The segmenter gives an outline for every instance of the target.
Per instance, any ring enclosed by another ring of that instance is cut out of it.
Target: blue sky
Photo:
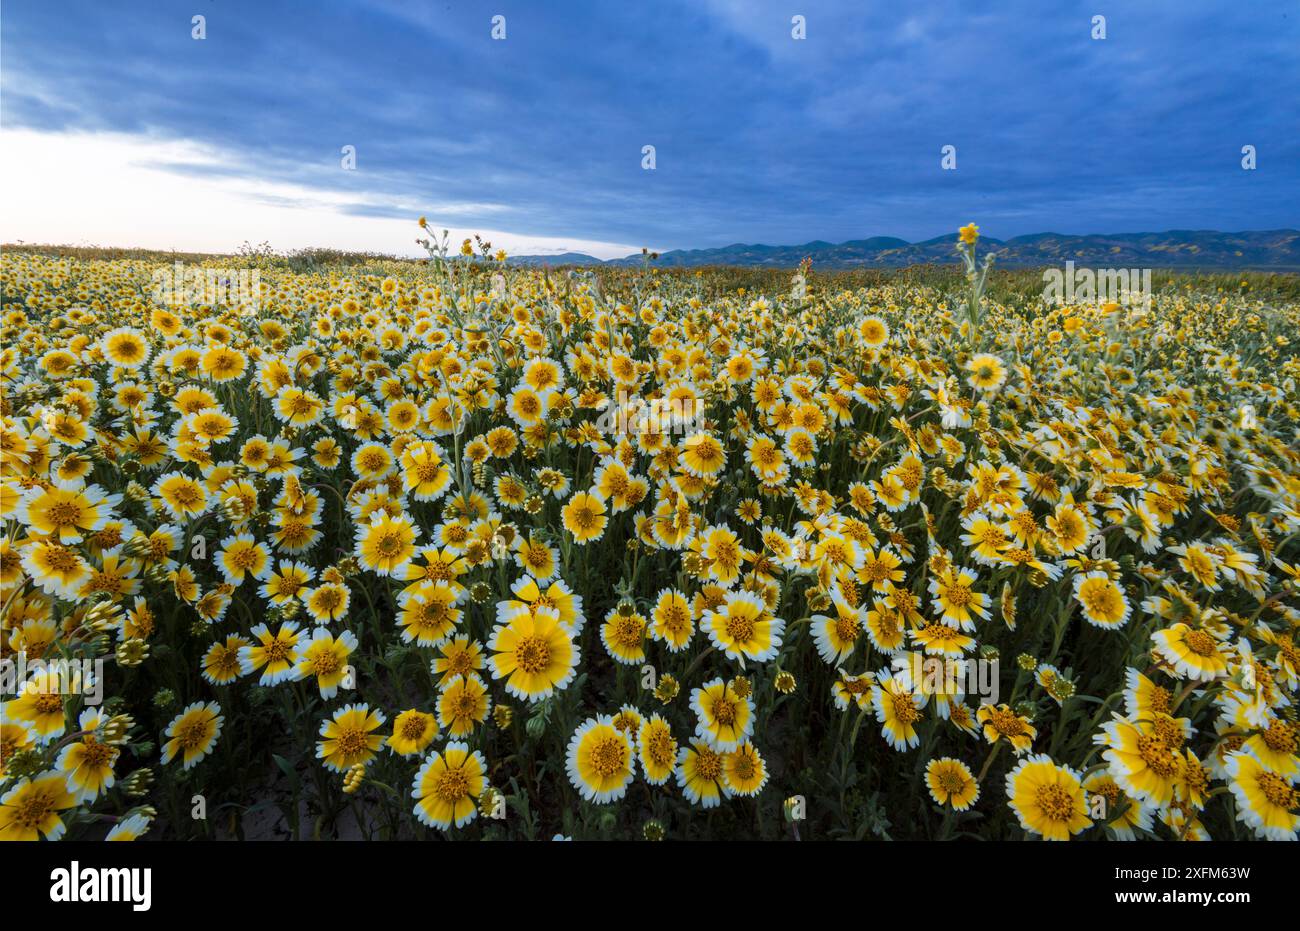
[[[482,230],[515,252],[581,248],[607,257],[640,248],[710,247],[736,242],[796,243],[893,235],[915,240],[947,233],[971,219],[996,238],[1043,231],[1074,233],[1214,228],[1233,230],[1300,226],[1300,9],[1292,0],[1171,0],[848,2],[701,0],[650,3],[370,0],[366,2],[60,2],[9,0],[0,24],[3,190],[15,205],[0,223],[3,239],[234,249],[244,238],[286,247],[314,244],[411,252],[418,214],[459,234]],[[957,147],[957,171],[940,170],[943,145]],[[1256,146],[1258,169],[1242,171],[1241,146]],[[339,167],[343,145],[356,146],[357,171]],[[207,39],[190,38],[194,13],[206,16]],[[656,170],[641,169],[643,145],[656,146]],[[492,18],[506,16],[506,40],[491,39]],[[806,17],[806,40],[790,37],[795,13]],[[1089,36],[1096,13],[1106,16],[1106,39]]]

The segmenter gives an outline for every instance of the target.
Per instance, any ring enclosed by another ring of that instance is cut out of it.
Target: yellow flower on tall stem
[[[975,354],[968,362],[966,368],[969,374],[968,382],[973,388],[985,392],[994,392],[1006,382],[1006,369],[1001,360],[997,356],[987,353]]]
[[[1067,840],[1092,825],[1079,774],[1071,768],[1057,765],[1045,753],[1025,757],[1006,777],[1006,792],[1009,805],[1025,830],[1051,840]]]
[[[402,712],[394,719],[392,733],[386,740],[388,747],[399,756],[411,756],[422,752],[438,736],[439,730],[436,718],[433,714],[415,709],[409,709]]]
[[[1099,797],[1105,801],[1100,818],[1111,818],[1105,825],[1119,840],[1130,841],[1137,839],[1136,829],[1149,833],[1153,828],[1153,808],[1128,796],[1108,772],[1102,771],[1086,777],[1084,785],[1089,797],[1089,810],[1095,813],[1093,798]]]
[[[497,621],[501,621],[521,603],[538,607],[554,607],[559,613],[559,622],[570,630],[575,640],[581,632],[585,623],[582,596],[574,593],[562,579],[556,579],[543,591],[536,580],[526,575],[511,585],[514,599],[497,603]]]
[[[763,598],[752,592],[741,590],[728,593],[722,604],[706,612],[702,621],[702,627],[714,645],[727,656],[758,662],[763,662],[774,658],[781,645],[786,622],[770,613]]]
[[[52,539],[33,540],[22,547],[20,564],[35,585],[48,595],[55,595],[70,600],[76,599],[85,583],[92,577],[92,569],[78,550],[56,542]]]
[[[79,718],[79,730],[85,732],[80,739],[64,746],[55,762],[55,769],[67,774],[68,790],[75,795],[80,803],[90,802],[114,785],[115,779],[113,768],[121,749],[104,741],[100,729],[107,720],[98,709],[89,708],[83,710]]]
[[[626,604],[615,608],[610,611],[600,629],[602,643],[613,660],[624,665],[639,665],[646,660],[645,644],[647,625],[646,618]]]
[[[506,400],[508,415],[521,427],[528,427],[540,423],[547,415],[553,392],[549,390],[539,392],[526,384],[520,384],[515,387]]]
[[[958,659],[976,646],[976,640],[950,625],[940,622],[931,622],[910,632],[910,636],[915,643],[920,645],[927,655],[941,655],[949,658]]]
[[[1269,769],[1285,777],[1300,777],[1300,757],[1296,754],[1300,746],[1300,723],[1279,718],[1269,720],[1266,726],[1246,740],[1242,748],[1249,752]]]
[[[1109,765],[1110,773],[1124,790],[1138,800],[1160,807],[1169,806],[1183,778],[1184,768],[1181,747],[1189,735],[1190,722],[1183,723],[1166,714],[1157,713],[1152,720],[1135,721],[1115,715],[1095,740],[1107,748],[1102,755]]]
[[[1283,776],[1265,767],[1255,756],[1248,752],[1237,752],[1229,756],[1225,767],[1230,790],[1236,801],[1237,818],[1253,829],[1257,836],[1270,840],[1296,841],[1300,830],[1300,792],[1295,787],[1296,776]]]
[[[979,797],[979,786],[966,764],[950,757],[942,757],[929,760],[926,769],[926,783],[932,798],[938,805],[949,805],[956,811],[966,811]]]
[[[672,776],[678,755],[678,742],[673,736],[670,726],[661,715],[654,714],[642,721],[637,738],[638,756],[645,774],[646,781],[653,785],[662,785]]]
[[[495,653],[490,659],[493,679],[506,679],[506,691],[519,698],[536,702],[567,686],[574,676],[581,653],[567,628],[559,622],[559,611],[552,607],[521,605],[495,627],[487,648]]]
[[[93,686],[94,682],[87,675],[84,679],[80,670],[65,672],[56,666],[36,669],[18,689],[16,697],[3,704],[3,721],[27,725],[38,744],[47,744],[65,733],[65,697],[70,694],[78,694]]]
[[[929,582],[929,588],[935,608],[942,613],[942,620],[968,632],[974,631],[976,619],[987,619],[990,600],[988,595],[972,590],[977,577],[974,571],[953,565],[947,572],[933,576]]]
[[[150,350],[146,335],[139,330],[132,327],[118,327],[104,334],[99,344],[105,359],[116,368],[132,370],[139,369],[148,361]]]
[[[415,552],[415,541],[421,531],[411,523],[409,516],[402,514],[395,517],[383,512],[372,516],[370,523],[358,527],[356,533],[356,553],[363,567],[383,576],[400,575],[400,572],[413,557]]]
[[[1045,523],[1052,536],[1056,549],[1063,555],[1072,555],[1081,551],[1087,546],[1089,538],[1094,529],[1092,518],[1082,506],[1075,502],[1072,495],[1067,495],[1056,507],[1054,513],[1046,518]]]
[[[476,674],[484,668],[484,660],[482,644],[478,641],[462,635],[446,640],[439,648],[441,655],[433,660],[430,667],[432,675],[437,676],[437,686],[442,688],[459,675],[467,676]]]
[[[874,683],[874,674],[869,672],[858,676],[847,674],[841,669],[837,678],[832,684],[831,691],[835,707],[842,711],[854,706],[861,710],[866,710],[872,706],[872,687]]]
[[[43,537],[57,537],[60,543],[74,544],[103,528],[108,521],[113,509],[122,501],[122,494],[109,495],[96,484],[82,488],[55,486],[48,488],[37,486],[25,494],[18,505],[16,515],[19,521],[31,529],[35,535]]]
[[[201,661],[201,673],[204,679],[215,685],[227,685],[236,680],[242,673],[240,658],[240,652],[243,647],[252,645],[250,641],[238,634],[229,634],[224,641],[214,642],[205,653]]]
[[[538,538],[521,536],[518,542],[514,559],[517,565],[540,583],[544,583],[554,578],[559,569],[557,555],[554,549]]]
[[[246,355],[226,345],[218,343],[211,346],[202,354],[200,365],[202,373],[217,383],[230,382],[243,376],[247,370],[248,360]]]
[[[1073,584],[1075,598],[1082,607],[1085,620],[1094,626],[1106,629],[1122,628],[1130,616],[1130,607],[1123,591],[1104,571],[1093,571],[1075,576]]]
[[[259,581],[265,581],[271,577],[273,570],[270,552],[265,543],[257,541],[251,534],[241,533],[227,537],[221,541],[221,549],[217,555],[217,565],[228,584],[238,586],[247,576]]]
[[[286,385],[277,394],[274,401],[274,410],[277,417],[282,421],[295,427],[308,427],[320,421],[325,404],[320,397],[309,391],[296,386]]]
[[[1229,671],[1228,656],[1225,646],[1215,634],[1203,629],[1194,629],[1183,623],[1176,623],[1172,627],[1156,631],[1152,636],[1154,652],[1174,669],[1181,677],[1202,682],[1208,682],[1227,675]]]
[[[1197,581],[1207,591],[1216,592],[1221,590],[1221,584],[1218,580],[1220,568],[1220,559],[1211,549],[1194,543],[1169,546],[1167,552],[1180,556],[1178,563],[1180,567]]]
[[[221,732],[224,720],[219,703],[210,701],[206,703],[197,702],[188,706],[170,722],[165,732],[167,739],[163,744],[161,759],[163,763],[169,762],[179,754],[184,769],[190,769],[211,752]]]
[[[412,444],[404,450],[400,459],[404,487],[416,501],[435,501],[441,496],[451,484],[452,474],[437,444],[430,440]]]
[[[709,478],[718,474],[726,465],[726,454],[723,445],[713,436],[706,432],[699,432],[684,438],[681,443],[682,456],[681,461],[682,466],[690,475],[701,478]]]
[[[768,782],[768,771],[764,760],[752,743],[746,741],[731,752],[724,755],[723,762],[724,783],[734,795],[748,797],[757,796]]]
[[[731,752],[751,735],[754,724],[754,714],[752,700],[737,693],[730,683],[719,677],[692,691],[691,706],[697,716],[696,736],[721,752]]]
[[[382,746],[384,738],[374,732],[383,725],[386,716],[378,710],[372,711],[367,703],[350,704],[336,710],[331,718],[322,722],[319,733],[323,739],[317,742],[317,757],[321,759],[326,767],[342,774],[354,766],[367,764],[373,759]]]
[[[562,518],[565,527],[578,543],[585,543],[600,539],[608,522],[605,503],[601,498],[587,492],[576,492],[562,510]]]
[[[680,652],[688,645],[695,628],[693,611],[690,603],[683,593],[675,589],[664,589],[659,593],[652,611],[649,633],[653,639],[664,643],[672,653]]]
[[[1019,754],[1031,748],[1033,741],[1037,735],[1037,730],[1030,722],[1029,718],[1019,714],[1006,704],[994,705],[986,703],[980,706],[976,713],[977,721],[983,725],[983,733],[987,741],[992,745],[1004,739],[1010,744],[1015,752]]]
[[[340,686],[355,687],[356,683],[348,681],[353,671],[347,660],[358,645],[357,637],[350,631],[343,631],[336,639],[325,627],[316,627],[299,651],[297,663],[293,672],[293,679],[302,680],[315,676],[322,700],[334,699]]]
[[[371,442],[360,445],[351,457],[351,464],[358,480],[376,482],[390,474],[394,467],[394,458],[392,453],[383,443]]]
[[[868,347],[874,348],[884,345],[889,339],[890,331],[887,323],[878,316],[870,315],[863,318],[858,326],[858,333],[863,344]]]
[[[971,549],[971,555],[978,562],[985,565],[995,565],[1002,551],[1008,548],[1013,544],[1004,521],[993,518],[981,511],[976,511],[963,518],[962,526],[966,532],[961,537],[962,543]]]
[[[892,599],[874,598],[872,607],[867,610],[865,619],[866,631],[872,646],[888,655],[895,655],[901,651],[906,641],[907,630],[903,615],[889,604]]]
[[[1123,691],[1126,715],[1131,720],[1152,720],[1157,712],[1167,714],[1171,711],[1172,694],[1169,690],[1157,684],[1133,667],[1127,667],[1125,674],[1125,687]]]
[[[462,587],[458,581],[469,569],[468,563],[460,553],[430,546],[420,549],[419,556],[422,562],[410,561],[396,576],[407,583],[403,591],[404,594],[414,590],[423,584],[433,582],[447,582],[457,591]]]
[[[676,780],[684,795],[692,804],[697,804],[706,809],[719,806],[723,797],[731,797],[732,791],[726,780],[724,753],[712,747],[704,740],[691,740],[689,746],[680,749],[676,771]]]
[[[208,491],[202,482],[197,481],[178,471],[162,475],[153,485],[153,492],[161,501],[162,507],[178,521],[183,523],[195,519],[206,511],[209,503]]]
[[[447,744],[443,751],[433,753],[420,768],[413,779],[412,796],[417,800],[413,812],[423,824],[444,830],[462,827],[477,817],[477,800],[486,788],[486,765],[482,754],[476,750],[471,752],[465,743],[454,741]]]
[[[837,591],[832,591],[832,602],[835,609],[834,617],[815,613],[811,617],[813,638],[819,655],[823,661],[833,666],[839,666],[851,656],[866,627],[868,608],[864,605],[853,606]]]
[[[922,709],[926,701],[925,695],[911,686],[904,677],[883,672],[876,675],[871,692],[871,698],[877,720],[882,726],[882,733],[887,743],[897,751],[901,752],[916,746],[921,739],[915,725],[922,719]]]
[[[707,577],[716,581],[723,585],[730,585],[740,574],[746,553],[735,533],[725,526],[712,526],[701,531],[691,546],[692,551],[696,551],[704,561]]]
[[[37,841],[42,834],[48,840],[57,841],[66,833],[66,826],[58,813],[76,806],[78,800],[68,791],[66,774],[50,771],[30,779],[22,779],[0,797],[0,841]]]
[[[464,600],[467,594],[465,589],[454,583],[440,581],[422,583],[403,592],[398,598],[399,609],[398,620],[402,638],[407,643],[414,642],[422,646],[436,647],[445,642],[454,632],[463,612],[459,606]]]
[[[476,675],[470,674],[452,680],[440,691],[437,704],[439,723],[448,730],[452,737],[460,737],[470,734],[476,725],[485,720],[491,707],[491,698],[485,685]]]
[[[623,797],[634,775],[635,758],[631,741],[627,734],[617,729],[607,715],[585,720],[574,733],[568,745],[566,767],[571,783],[583,798],[598,804],[607,804]]]
[[[246,676],[261,669],[260,685],[269,686],[292,679],[294,666],[298,663],[301,636],[298,623],[293,621],[285,621],[273,636],[265,623],[258,624],[249,631],[255,642],[240,648],[241,673]]]
[[[305,562],[288,560],[281,560],[278,572],[270,572],[259,592],[274,605],[280,605],[296,600],[306,591],[307,587],[315,577],[315,570]]]
[[[348,614],[351,598],[349,588],[340,582],[326,582],[313,588],[304,591],[303,598],[309,615],[318,625],[341,619]]]

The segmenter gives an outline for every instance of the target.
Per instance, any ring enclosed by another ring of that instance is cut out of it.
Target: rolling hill
[[[1251,269],[1300,272],[1300,230],[1230,232],[1179,230],[1154,233],[1072,235],[1047,232],[1004,239],[980,238],[981,253],[997,252],[996,264],[1003,267],[1061,266],[1071,260],[1078,266],[1126,268]],[[804,257],[811,257],[814,267],[845,269],[859,267],[885,268],[956,261],[953,234],[919,242],[881,236],[835,244],[823,241],[785,246],[739,243],[717,248],[668,251],[651,262],[658,267],[697,267],[715,265],[766,267],[795,267]],[[551,256],[539,255],[511,257],[510,262],[523,265],[595,265],[636,266],[646,260],[640,253],[604,261],[582,253],[569,252]]]

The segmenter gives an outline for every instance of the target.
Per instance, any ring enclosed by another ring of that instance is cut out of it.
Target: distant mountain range
[[[1032,234],[1004,240],[981,237],[980,252],[996,251],[996,265],[1004,267],[1058,267],[1071,260],[1078,266],[1117,268],[1258,269],[1278,271],[1300,271],[1300,230],[1230,232],[1174,230],[1164,232],[1097,235]],[[894,237],[875,237],[836,244],[821,241],[789,246],[737,244],[711,249],[675,250],[664,253],[650,263],[658,267],[692,267],[715,265],[792,268],[808,256],[816,268],[889,268],[923,264],[942,264],[956,261],[954,234],[914,243]],[[593,265],[636,266],[646,260],[640,253],[604,261],[580,252],[510,257],[512,263],[532,266]]]

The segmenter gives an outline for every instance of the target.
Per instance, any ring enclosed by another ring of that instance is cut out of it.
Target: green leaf
[[[281,771],[285,774],[295,795],[300,791],[300,779],[296,770],[283,756],[276,754],[272,754],[272,758]]]

